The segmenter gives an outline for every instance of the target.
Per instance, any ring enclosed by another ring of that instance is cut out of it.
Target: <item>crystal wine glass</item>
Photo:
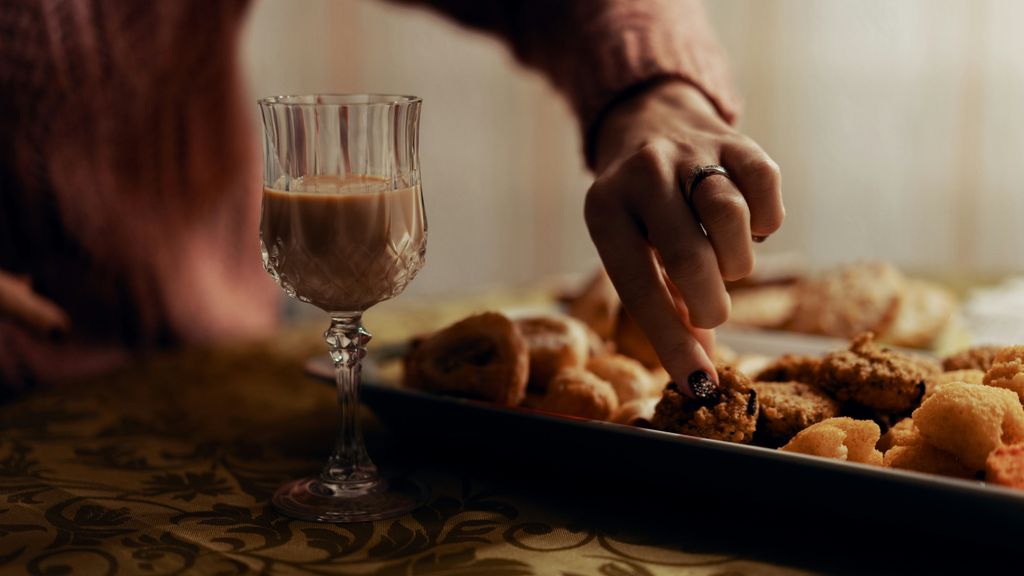
[[[331,323],[324,335],[335,367],[341,423],[334,452],[319,475],[288,482],[275,493],[272,504],[283,514],[299,519],[330,522],[360,522],[402,515],[419,505],[419,494],[414,490],[401,490],[383,480],[365,450],[358,419],[358,390],[362,361],[371,335],[362,328],[361,317],[366,308],[400,294],[424,264],[427,228],[420,183],[418,128],[421,99],[409,96],[375,95],[308,95],[270,97],[259,100],[263,126],[264,183],[260,237],[264,267],[290,297],[315,305],[329,314]]]

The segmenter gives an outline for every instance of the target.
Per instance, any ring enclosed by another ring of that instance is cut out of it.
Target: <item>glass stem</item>
[[[331,325],[324,334],[335,368],[340,417],[339,429],[334,451],[321,474],[323,480],[334,483],[349,485],[353,488],[360,488],[377,482],[376,468],[367,454],[362,436],[359,418],[360,409],[358,391],[361,375],[361,362],[366,353],[366,346],[372,336],[363,329],[361,322],[362,312],[332,314]]]

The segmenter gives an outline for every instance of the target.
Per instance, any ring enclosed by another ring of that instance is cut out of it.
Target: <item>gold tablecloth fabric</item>
[[[303,375],[302,362],[323,350],[318,323],[289,327],[274,341],[223,348],[162,353],[145,358],[116,373],[37,390],[0,406],[0,574],[229,574],[524,575],[533,574],[631,576],[682,574],[727,576],[791,574],[794,570],[729,556],[702,553],[683,542],[657,545],[622,538],[542,507],[508,487],[491,486],[470,475],[439,469],[415,470],[412,476],[431,490],[427,506],[396,520],[350,525],[329,525],[290,520],[275,513],[267,499],[283,481],[318,470],[332,442],[336,408],[332,387]],[[479,306],[471,302],[457,308],[389,305],[367,315],[369,330],[397,339]]]

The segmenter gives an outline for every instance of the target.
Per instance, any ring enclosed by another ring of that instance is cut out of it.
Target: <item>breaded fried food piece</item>
[[[895,446],[886,451],[883,458],[883,466],[890,468],[908,470],[951,477],[967,479],[975,478],[976,473],[963,465],[955,456],[932,446],[923,441],[907,445]]]
[[[981,386],[954,382],[943,385],[913,413],[914,423],[926,441],[933,446],[952,454],[973,471],[984,470],[986,458],[993,450],[1001,446],[1024,440],[1024,410],[1016,394],[1009,390],[988,386]]]
[[[609,420],[620,406],[615,391],[609,383],[584,369],[578,368],[564,368],[549,383],[546,393],[537,406],[541,410],[574,417],[598,420]]]
[[[646,428],[650,428],[656,406],[660,399],[658,396],[649,396],[635,399],[620,406],[611,419],[612,422]]]
[[[1013,488],[1024,489],[1024,443],[1015,443],[1015,444],[999,447],[992,451],[986,460],[985,475],[985,481]]]
[[[760,414],[757,426],[758,443],[773,447],[781,446],[802,430],[818,422],[838,416],[840,408],[839,403],[815,386],[799,382],[755,382],[751,384],[756,393],[760,409]]]
[[[986,373],[983,382],[987,385],[1010,390],[1016,393],[1019,399],[1024,403],[1024,346],[1012,346],[1000,349],[996,354],[991,366]]]
[[[755,431],[759,412],[757,396],[746,376],[730,367],[719,365],[717,369],[719,383],[716,389],[701,399],[692,398],[684,394],[676,383],[670,382],[665,388],[655,410],[652,425],[655,429],[687,435],[741,443],[750,442]]]
[[[608,354],[591,358],[586,364],[586,369],[612,385],[616,392],[620,404],[625,404],[635,399],[659,395],[661,387],[657,385],[650,372],[639,362],[629,357],[617,354]]]
[[[882,454],[874,448],[881,434],[878,424],[869,420],[857,420],[847,417],[838,417],[821,421],[801,431],[788,443],[779,450],[781,450],[874,465],[882,465]]]
[[[822,359],[812,356],[789,354],[784,354],[776,359],[754,376],[753,380],[760,382],[800,382],[808,384],[816,384],[818,370]]]
[[[984,384],[985,372],[974,369],[965,369],[946,372],[941,372],[930,377],[926,382],[926,390],[922,400],[923,401],[930,397],[938,388],[945,384],[952,382],[959,382],[976,385]]]
[[[976,346],[947,356],[942,359],[942,370],[949,371],[973,369],[987,371],[992,365],[996,355],[1001,349],[999,346]]]
[[[868,262],[845,265],[818,277],[800,280],[794,288],[796,305],[791,318],[786,324],[786,329],[797,332],[845,338],[849,339],[865,331],[884,333],[893,321],[898,310],[903,292],[905,281],[901,273],[889,263]]]
[[[529,359],[526,342],[515,323],[500,313],[489,312],[468,317],[425,338],[414,341],[405,359],[404,383],[407,387],[486,400],[507,405],[517,405],[523,400],[527,383]]]
[[[925,348],[932,344],[949,323],[958,306],[955,296],[947,289],[931,282],[920,280],[908,279],[905,283],[899,306],[892,322],[880,335],[880,340],[892,345],[908,347]]]
[[[888,431],[881,436],[876,447],[883,453],[895,446],[900,446],[909,445],[916,442],[915,438],[920,438],[920,435],[915,426],[912,418],[907,417],[902,419],[890,427]]]
[[[590,345],[586,326],[573,317],[553,316],[539,316],[519,319],[515,322],[526,341],[529,354],[529,374],[528,387],[540,391],[545,391],[549,381],[563,368],[584,366],[590,354]]]
[[[883,413],[900,413],[908,411],[918,404],[925,391],[925,381],[936,372],[927,363],[907,355],[875,345],[872,333],[865,333],[856,338],[847,351],[832,352],[823,358],[818,373],[820,386],[832,393],[840,402],[853,404]]]

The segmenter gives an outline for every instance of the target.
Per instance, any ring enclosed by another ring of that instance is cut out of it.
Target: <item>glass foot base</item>
[[[351,523],[387,519],[403,515],[425,503],[426,491],[417,483],[407,480],[388,482],[382,479],[356,483],[354,487],[324,481],[318,476],[291,481],[279,488],[271,500],[277,511],[286,516],[301,520],[335,523]]]

